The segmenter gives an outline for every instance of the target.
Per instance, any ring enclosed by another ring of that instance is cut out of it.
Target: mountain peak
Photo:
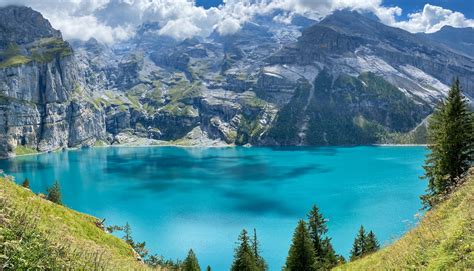
[[[444,25],[439,31],[436,32],[449,31],[474,31],[474,28],[472,27],[456,27],[448,25]]]
[[[12,6],[0,8],[0,48],[4,48],[12,43],[23,44],[29,43],[41,38],[53,37],[57,38],[61,38],[61,33],[53,28],[47,19],[46,19],[38,12],[28,7],[22,6]]]
[[[370,36],[374,33],[379,31],[381,27],[386,27],[377,19],[375,15],[367,14],[363,14],[352,10],[345,9],[341,10],[337,10],[330,15],[323,19],[320,23],[320,25],[328,26],[339,31],[344,32],[351,35],[356,33]]]

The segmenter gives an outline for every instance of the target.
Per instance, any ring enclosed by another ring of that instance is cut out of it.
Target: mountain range
[[[290,24],[273,20],[278,12],[257,16],[247,23],[235,34],[223,36],[216,32],[205,38],[196,38],[179,41],[159,34],[160,25],[151,21],[140,25],[132,38],[112,45],[102,44],[95,39],[66,41],[40,13],[26,7],[10,6],[0,9],[0,155],[4,157],[22,153],[57,150],[63,148],[118,144],[158,145],[163,144],[194,145],[263,145],[267,146],[346,145],[386,143],[426,143],[426,120],[446,94],[453,79],[459,77],[467,98],[474,102],[474,65],[472,28],[457,29],[448,26],[433,34],[414,34],[382,24],[374,16],[347,10],[336,11],[320,21],[296,16]]]

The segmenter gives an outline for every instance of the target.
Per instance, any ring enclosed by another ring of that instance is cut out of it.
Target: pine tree
[[[26,188],[30,189],[30,182],[28,178],[25,178],[25,179],[22,184],[23,187]]]
[[[62,205],[62,198],[61,194],[60,185],[58,181],[56,181],[51,187],[47,189],[47,194],[48,192],[47,199],[48,200],[57,204]]]
[[[377,251],[380,247],[380,246],[377,239],[376,238],[375,234],[371,231],[367,234],[365,248],[365,254],[370,253]]]
[[[341,258],[344,259],[343,256],[337,255],[331,243],[331,238],[327,237],[322,241],[322,245],[324,250],[324,257],[323,259],[321,268],[327,270],[329,270],[336,266],[341,263],[340,262]]]
[[[327,228],[325,220],[323,216],[319,211],[319,210],[315,204],[308,215],[308,224],[309,232],[313,245],[316,256],[320,259],[324,258],[324,251],[322,239],[323,235],[327,233]]]
[[[428,156],[424,167],[426,172],[424,178],[429,180],[427,194],[421,197],[425,207],[431,207],[439,201],[439,196],[447,193],[456,185],[458,181],[467,171],[472,163],[474,151],[474,129],[473,116],[468,107],[468,102],[463,96],[459,80],[456,78],[449,92],[446,100],[440,103],[429,121],[428,132],[429,148],[431,152]]]
[[[366,237],[365,230],[363,226],[361,226],[357,235],[354,241],[353,248],[352,247],[350,259],[352,261],[357,259],[361,257],[365,254],[366,242]]]
[[[132,236],[132,231],[131,227],[128,222],[127,222],[123,229],[124,234],[123,239],[127,243],[133,247],[134,247],[134,242]]]
[[[313,246],[317,262],[316,266],[320,269],[330,269],[337,265],[337,255],[334,250],[331,243],[331,239],[329,237],[325,236],[328,231],[325,218],[320,212],[317,206],[315,204],[308,215],[308,228],[310,236]]]
[[[267,270],[267,266],[265,261],[261,255],[260,256],[260,252],[259,243],[257,237],[256,229],[254,227],[254,233],[253,238],[251,242],[251,244],[254,256],[257,262],[256,262],[259,269],[260,270]]]
[[[182,265],[182,271],[201,271],[198,261],[198,260],[195,254],[192,249],[191,249],[188,254]]]
[[[207,266],[206,271],[211,271],[211,267],[209,266]]]
[[[234,260],[230,271],[261,271],[258,267],[257,262],[249,242],[250,241],[248,235],[247,230],[246,232],[245,228],[239,236],[238,241],[239,239],[239,244],[235,251]]]
[[[312,242],[306,223],[302,220],[300,220],[295,230],[292,241],[292,245],[291,245],[284,269],[286,271],[310,271],[317,270],[316,266],[316,257]]]

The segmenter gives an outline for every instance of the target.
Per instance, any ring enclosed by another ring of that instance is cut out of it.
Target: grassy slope
[[[106,233],[95,225],[97,218],[77,212],[62,206],[57,205],[39,197],[27,189],[25,189],[4,178],[0,178],[0,199],[5,200],[15,215],[25,211],[28,217],[37,217],[36,221],[39,232],[53,244],[57,244],[62,245],[67,244],[67,250],[70,255],[65,255],[65,258],[75,258],[71,255],[84,255],[86,261],[100,257],[100,264],[108,270],[141,270],[145,269],[144,265],[138,263],[130,246],[120,239],[111,235]],[[4,214],[4,210],[0,210],[0,215]],[[2,225],[0,222],[0,230]]]
[[[361,259],[336,268],[336,270],[418,270],[422,269],[433,270],[474,270],[474,176],[472,173],[470,178],[444,202],[432,210],[428,211],[417,227],[414,228],[393,244],[373,254]]]

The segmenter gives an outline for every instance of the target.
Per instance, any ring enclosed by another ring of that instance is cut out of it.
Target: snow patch
[[[310,82],[314,82],[315,79],[319,72],[319,70],[317,67],[309,65],[305,66],[285,65],[281,65],[277,65],[267,66],[263,68],[263,72],[267,75],[276,77],[280,78],[284,78],[290,81],[295,82],[300,79],[303,78],[307,79]]]
[[[419,91],[412,93],[422,98],[433,99],[439,99],[445,97],[449,91],[449,87],[441,82],[437,79],[432,76],[427,74],[423,71],[413,66],[409,65],[405,65],[400,67],[404,73],[405,77],[409,78],[413,80],[421,87],[422,91]]]

